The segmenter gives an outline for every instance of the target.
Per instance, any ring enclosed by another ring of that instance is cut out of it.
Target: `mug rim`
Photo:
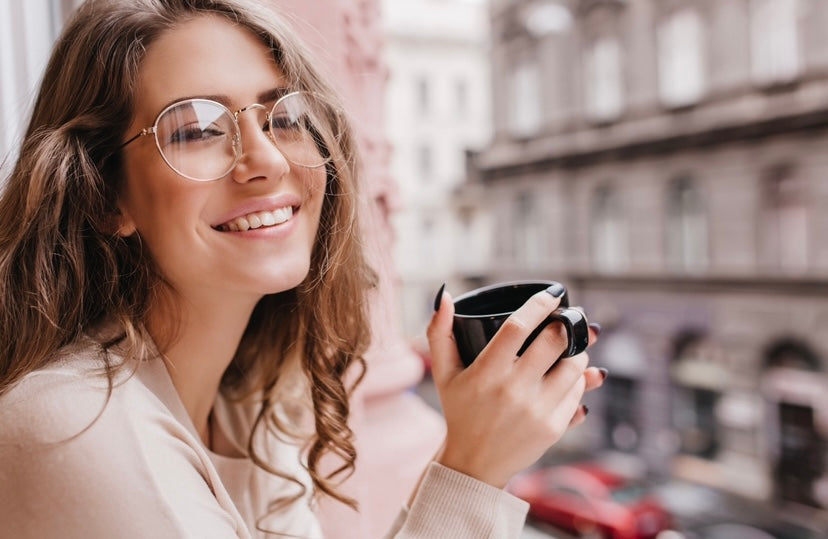
[[[453,300],[455,310],[454,317],[466,319],[492,319],[510,315],[513,311],[506,311],[497,313],[479,314],[464,314],[456,312],[457,303],[499,289],[511,287],[517,288],[524,286],[541,286],[538,292],[555,284],[562,284],[557,281],[538,279],[523,279],[496,283],[477,288],[462,294]]]

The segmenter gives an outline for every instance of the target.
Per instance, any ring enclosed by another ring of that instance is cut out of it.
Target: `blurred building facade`
[[[820,0],[494,0],[491,6],[494,142],[469,158],[469,180],[454,200],[461,214],[490,212],[492,217],[491,258],[485,266],[459,275],[466,285],[528,277],[554,278],[569,284],[573,299],[605,327],[591,361],[611,371],[604,388],[590,397],[593,413],[581,433],[569,438],[574,449],[600,453],[658,475],[691,479],[807,514],[828,507],[828,214],[828,36],[828,3]]]
[[[485,240],[490,234],[485,221],[472,222],[465,215],[452,212],[452,194],[465,177],[464,151],[468,148],[480,148],[489,143],[491,135],[490,82],[488,48],[488,10],[485,2],[466,0],[383,0],[383,13],[386,41],[383,55],[388,71],[385,108],[386,133],[391,146],[390,170],[398,186],[400,203],[394,216],[396,238],[394,254],[400,284],[401,312],[404,333],[411,336],[422,334],[431,313],[434,297],[441,283],[448,281],[450,290],[456,288],[451,281],[456,272],[457,251],[465,251],[465,259],[458,261],[467,266],[489,260],[485,249],[464,250],[465,236],[473,236],[486,247]]]

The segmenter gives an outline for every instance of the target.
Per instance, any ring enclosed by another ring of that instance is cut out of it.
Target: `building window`
[[[602,38],[594,43],[587,50],[585,60],[585,87],[586,111],[589,118],[595,121],[602,122],[614,120],[621,114],[623,106],[623,84],[621,63],[622,63],[620,47],[618,40],[614,38]]]
[[[417,106],[420,113],[425,114],[429,112],[431,104],[430,85],[428,79],[424,76],[417,79],[416,84],[416,92]]]
[[[692,178],[686,176],[682,176],[672,182],[669,188],[667,206],[667,261],[670,268],[674,270],[686,272],[696,272],[706,269],[708,262],[708,233],[705,207],[701,194]]]
[[[700,100],[705,90],[704,36],[701,16],[693,9],[688,8],[673,13],[662,21],[658,29],[658,76],[660,97],[664,105],[670,107],[680,107],[694,104]]]
[[[595,192],[593,203],[593,212],[591,242],[591,249],[593,266],[596,271],[612,273],[626,269],[629,264],[629,246],[627,222],[622,202],[617,191],[608,185],[601,185]]]
[[[521,62],[513,69],[509,78],[509,87],[508,124],[510,133],[517,137],[523,138],[532,136],[538,132],[542,124],[541,90],[539,69],[536,62],[526,60]]]
[[[540,265],[545,255],[545,246],[543,230],[543,221],[538,206],[537,196],[529,192],[522,192],[516,197],[514,207],[514,234],[513,239],[515,258],[519,263],[528,268],[535,268]]]
[[[789,82],[796,78],[800,70],[800,55],[798,37],[798,27],[797,0],[751,0],[750,5],[751,57],[751,70],[754,81],[761,85],[768,85]]]
[[[809,221],[806,190],[801,179],[796,177],[793,167],[782,165],[773,168],[768,174],[764,182],[763,211],[760,217],[765,256],[769,269],[792,275],[804,273],[808,269]]]

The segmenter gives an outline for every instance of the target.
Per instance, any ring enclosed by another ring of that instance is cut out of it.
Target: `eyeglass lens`
[[[232,112],[219,103],[200,99],[193,99],[176,104],[163,113],[159,118],[156,129],[156,138],[159,149],[166,162],[181,175],[196,180],[213,180],[228,174],[235,164],[240,151],[240,134]],[[321,128],[323,115],[317,99],[302,93],[294,93],[284,97],[276,103],[270,115],[270,125],[266,123],[264,111],[255,108],[244,113],[260,114],[259,122],[288,161],[302,167],[319,167],[328,161],[324,148],[328,147]]]

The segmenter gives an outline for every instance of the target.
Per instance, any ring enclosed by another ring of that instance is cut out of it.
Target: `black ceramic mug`
[[[521,306],[533,295],[554,285],[563,286],[553,281],[530,280],[501,283],[476,289],[457,297],[454,301],[455,313],[453,323],[453,331],[461,359],[466,366],[470,365],[510,315]],[[542,330],[551,322],[561,322],[565,328],[568,340],[568,347],[561,357],[574,356],[586,350],[588,342],[588,322],[583,312],[569,307],[568,293],[564,290],[559,308],[554,311],[532,332],[518,352],[520,356]]]

